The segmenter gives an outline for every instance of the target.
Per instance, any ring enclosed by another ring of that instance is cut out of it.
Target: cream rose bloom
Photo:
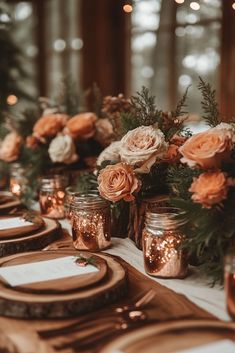
[[[141,184],[135,175],[132,167],[126,164],[122,163],[118,163],[115,165],[109,165],[102,169],[98,177],[98,189],[101,196],[106,199],[110,201],[115,202],[119,201],[122,199],[126,201],[130,201],[134,200],[133,193],[139,191]]]
[[[70,164],[78,160],[78,156],[76,152],[75,146],[73,140],[70,136],[66,135],[59,135],[52,140],[49,146],[48,152],[50,157],[52,161],[56,163],[57,162],[61,163]]]
[[[228,134],[228,136],[234,144],[235,140],[235,123],[230,123],[230,124],[223,122],[219,124],[214,128],[212,129],[215,130],[224,130],[224,132]]]
[[[120,146],[120,156],[122,161],[127,163],[135,167],[137,172],[142,173],[149,173],[150,169],[157,159],[162,157],[165,153],[167,149],[168,145],[165,140],[164,134],[159,129],[154,126],[142,126],[130,131],[122,138]]]
[[[119,153],[120,149],[120,141],[116,141],[114,142],[113,142],[107,147],[102,151],[98,157],[97,162],[96,161],[97,166],[101,166],[102,162],[107,161],[118,162],[120,161],[120,157]]]
[[[195,203],[199,203],[205,208],[211,208],[214,204],[218,204],[222,201],[227,198],[228,188],[232,184],[229,178],[228,179],[223,172],[218,171],[214,172],[210,172],[201,174],[198,178],[194,178],[193,182],[190,187],[189,191],[193,193],[192,199]]]
[[[15,132],[10,132],[12,133],[7,134],[4,139],[0,145],[0,159],[1,159],[6,162],[11,162],[17,160],[17,159],[19,156],[20,152],[20,148],[23,142],[23,141],[22,137]]]
[[[201,167],[206,169],[211,168],[220,168],[222,161],[229,161],[232,147],[231,137],[225,129],[216,129],[214,128],[201,133],[199,133],[194,135],[190,138],[179,148],[179,152],[184,156],[180,159],[182,163],[188,163],[189,167],[193,167],[197,165]]]

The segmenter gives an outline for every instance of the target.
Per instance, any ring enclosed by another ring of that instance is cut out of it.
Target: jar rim
[[[94,208],[100,208],[105,206],[105,207],[109,206],[109,202],[101,197],[100,195],[89,193],[84,193],[74,197],[71,204],[71,208],[75,209]]]

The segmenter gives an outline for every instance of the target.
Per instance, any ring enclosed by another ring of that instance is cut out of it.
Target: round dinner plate
[[[86,274],[58,279],[21,285],[19,286],[11,287],[11,290],[16,291],[32,293],[48,294],[63,293],[80,290],[84,288],[95,284],[102,280],[105,276],[107,272],[107,264],[105,260],[93,254],[89,253],[78,253],[73,251],[74,258],[77,258],[77,266],[85,266],[89,264],[97,268],[98,271]],[[0,259],[0,267],[12,266],[17,265],[27,264],[61,258],[69,255],[62,251],[55,252],[51,251],[41,251],[30,253],[13,255],[4,259]],[[6,284],[5,285],[9,287],[4,281],[1,282]]]
[[[105,346],[99,353],[168,353],[178,352],[208,344],[220,340],[226,339],[235,340],[235,323],[229,322],[225,322],[214,320],[181,320],[177,321],[151,324],[127,333],[115,339]]]
[[[18,238],[27,234],[32,233],[42,228],[45,224],[43,218],[37,215],[31,215],[31,214],[28,216],[26,212],[25,216],[18,217],[11,215],[13,216],[6,216],[0,217],[0,239],[2,240],[7,239]],[[16,226],[12,227],[12,221],[17,220],[19,219],[19,221],[22,219],[22,222],[18,223],[22,223],[22,226]],[[1,229],[2,220],[5,224],[8,223],[9,225],[7,228]],[[23,221],[26,216],[26,218],[27,224],[25,221],[25,225],[23,225],[24,221]],[[30,217],[28,221],[27,218]],[[28,224],[29,221],[30,224]]]

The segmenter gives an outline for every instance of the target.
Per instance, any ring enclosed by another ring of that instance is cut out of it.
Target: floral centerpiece
[[[120,207],[125,207],[125,213],[127,208],[141,202],[143,198],[168,192],[168,188],[166,180],[167,172],[170,165],[179,163],[179,148],[186,139],[188,135],[188,131],[183,128],[183,123],[185,119],[185,112],[184,110],[187,92],[185,94],[178,104],[175,110],[167,113],[157,109],[155,103],[155,97],[151,96],[146,88],[143,87],[142,91],[131,97],[130,101],[125,101],[125,110],[116,111],[109,108],[109,119],[113,124],[116,140],[111,143],[98,157],[97,164],[99,170],[97,179],[98,183],[98,189],[102,197],[112,202],[120,213]],[[135,236],[132,229],[129,234],[134,235],[137,246],[141,246],[139,235]],[[118,97],[109,98],[109,105],[112,101],[117,106]]]
[[[38,176],[43,173],[48,173],[51,169],[53,173],[70,168],[77,170],[91,167],[96,157],[109,142],[107,142],[109,135],[112,135],[112,127],[111,123],[104,122],[105,119],[100,118],[99,112],[85,110],[80,107],[77,97],[69,90],[56,102],[46,98],[39,98],[40,108],[33,111],[24,111],[23,118],[17,119],[8,116],[1,128],[3,132],[1,135],[0,152],[0,161],[8,166],[14,162],[18,162],[25,168],[27,176],[30,182],[24,193],[24,199],[29,192],[27,198],[32,199],[33,198]]]
[[[182,165],[178,165],[177,168],[171,167],[168,177],[168,181],[171,186],[172,192],[178,196],[172,200],[174,205],[181,209],[181,217],[184,222],[184,232],[186,235],[185,246],[190,254],[193,255],[203,272],[212,277],[214,281],[223,280],[223,263],[225,254],[228,249],[235,241],[235,217],[234,212],[235,196],[235,124],[233,120],[227,123],[221,121],[221,116],[218,109],[218,105],[215,99],[215,91],[200,78],[199,88],[203,94],[202,107],[205,113],[204,117],[208,125],[208,130],[194,135],[187,140],[179,149]]]

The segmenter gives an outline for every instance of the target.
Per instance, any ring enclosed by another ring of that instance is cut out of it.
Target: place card
[[[216,342],[215,342],[204,345],[198,346],[193,348],[175,352],[176,353],[219,353],[223,352],[230,353],[234,353],[235,351],[235,344],[233,341],[229,340],[221,340]]]
[[[14,228],[19,228],[27,226],[31,226],[32,224],[32,222],[26,221],[24,218],[20,217],[12,217],[10,218],[5,218],[0,220],[0,231]]]
[[[0,268],[0,276],[11,286],[15,286],[46,281],[87,274],[100,271],[99,269],[89,264],[83,267],[79,266],[75,261],[79,258],[75,256],[66,256],[60,258],[26,264],[15,265],[11,266],[5,267]]]

